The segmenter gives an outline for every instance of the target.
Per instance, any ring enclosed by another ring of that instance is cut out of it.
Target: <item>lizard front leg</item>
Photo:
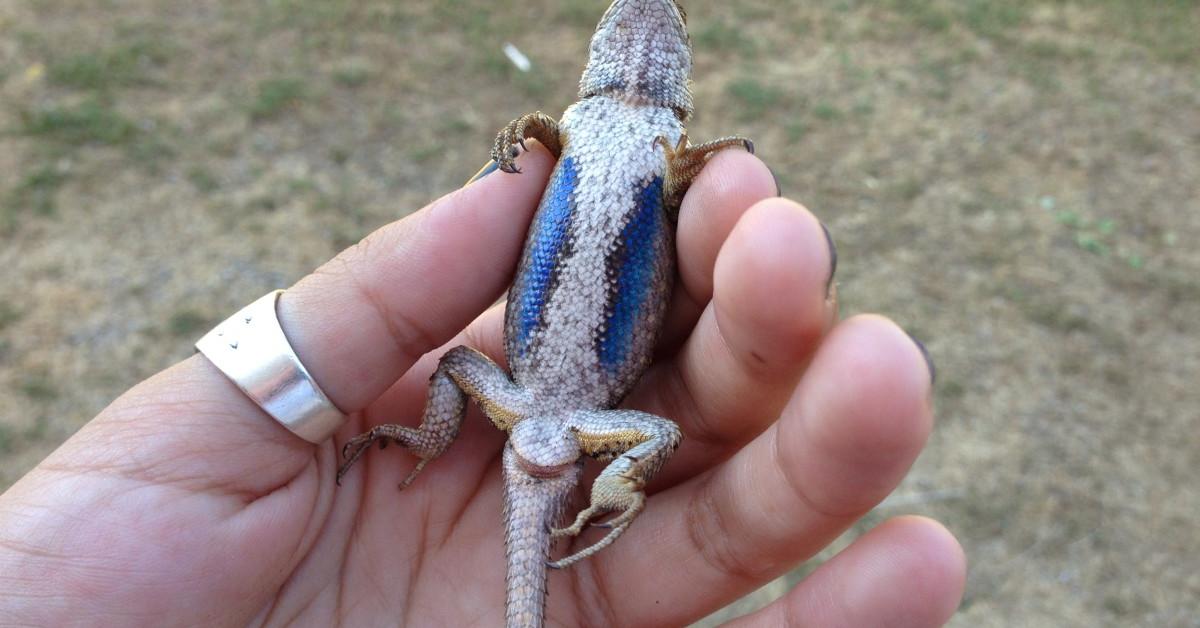
[[[483,354],[468,347],[460,346],[445,353],[431,378],[421,425],[416,428],[395,424],[382,424],[345,442],[342,452],[346,461],[337,472],[337,483],[376,441],[382,448],[393,441],[419,457],[417,465],[400,484],[401,489],[406,488],[430,461],[443,453],[458,434],[465,412],[465,399],[467,395],[475,399],[497,428],[507,431],[528,412],[528,395],[511,381],[502,369]]]
[[[497,134],[492,151],[492,159],[497,163],[500,170],[510,173],[521,172],[515,165],[515,160],[519,155],[521,150],[526,150],[525,139],[536,139],[546,147],[557,159],[561,153],[562,145],[558,122],[539,111],[515,119]]]
[[[580,551],[550,564],[551,568],[564,568],[603,549],[615,541],[641,512],[645,503],[644,486],[675,450],[682,439],[682,434],[675,422],[650,414],[632,410],[577,411],[568,417],[568,424],[575,433],[580,448],[584,453],[602,460],[613,460],[595,480],[592,488],[589,507],[579,513],[572,525],[552,531],[552,537],[575,536],[595,517],[611,512],[620,513],[611,520],[595,525],[612,529],[603,539]]]
[[[674,217],[678,211],[684,195],[709,158],[718,151],[733,147],[743,147],[748,153],[754,154],[754,146],[751,140],[740,137],[725,137],[696,146],[689,146],[688,136],[684,132],[675,146],[671,146],[669,140],[661,135],[655,139],[655,144],[663,147],[667,160],[667,169],[664,181],[664,204]]]

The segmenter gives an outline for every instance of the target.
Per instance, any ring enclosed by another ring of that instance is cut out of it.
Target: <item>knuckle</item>
[[[704,479],[685,509],[685,526],[689,540],[695,551],[709,567],[722,576],[750,584],[759,582],[769,575],[770,565],[765,561],[757,560],[757,556],[740,551],[744,544],[745,532],[739,529],[732,520],[729,509],[723,508],[716,493],[716,486],[711,475]]]

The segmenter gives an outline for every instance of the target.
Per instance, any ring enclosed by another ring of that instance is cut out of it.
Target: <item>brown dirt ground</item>
[[[840,246],[843,313],[886,312],[926,342],[939,367],[937,430],[907,482],[837,546],[889,515],[918,512],[944,520],[963,542],[971,562],[967,594],[953,626],[1199,626],[1200,394],[1200,78],[1200,4],[1190,0],[886,1],[688,1],[697,53],[695,138],[738,132],[753,137],[789,193],[825,219]],[[129,385],[192,352],[191,343],[210,323],[273,287],[287,285],[360,236],[458,185],[482,164],[494,131],[518,113],[557,110],[570,103],[600,0],[417,3],[281,0],[262,2],[16,0],[0,4],[0,487],[6,487]],[[805,572],[801,569],[725,612],[738,615],[780,594]],[[535,73],[516,72],[499,51],[509,40],[532,57]]]

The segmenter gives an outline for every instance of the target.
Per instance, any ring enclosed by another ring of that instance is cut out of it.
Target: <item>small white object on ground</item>
[[[506,42],[503,47],[503,51],[507,58],[513,63],[516,68],[522,72],[529,72],[532,66],[532,64],[528,57],[517,48],[514,44]]]

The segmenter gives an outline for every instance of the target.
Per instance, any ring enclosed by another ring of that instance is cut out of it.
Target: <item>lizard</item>
[[[753,152],[753,143],[739,136],[691,146],[684,125],[694,111],[690,83],[692,54],[684,10],[676,0],[615,0],[603,15],[590,42],[588,61],[580,80],[579,99],[557,121],[539,111],[516,119],[498,133],[485,171],[521,172],[514,161],[534,138],[558,158],[528,232],[506,304],[503,346],[512,377],[483,353],[463,345],[445,352],[431,377],[420,427],[384,423],[345,442],[338,481],[375,442],[400,444],[419,459],[399,488],[403,489],[453,442],[463,419],[467,396],[475,400],[490,421],[509,435],[502,454],[504,528],[506,548],[506,626],[543,626],[548,568],[565,568],[598,552],[620,537],[646,505],[645,485],[681,443],[681,429],[669,419],[618,406],[650,364],[675,279],[674,229],[684,194],[712,153],[735,146]],[[587,456],[608,464],[593,481],[589,503],[568,526],[557,527],[579,482]],[[600,540],[562,559],[549,560],[554,539],[578,536],[589,524],[610,530]]]

